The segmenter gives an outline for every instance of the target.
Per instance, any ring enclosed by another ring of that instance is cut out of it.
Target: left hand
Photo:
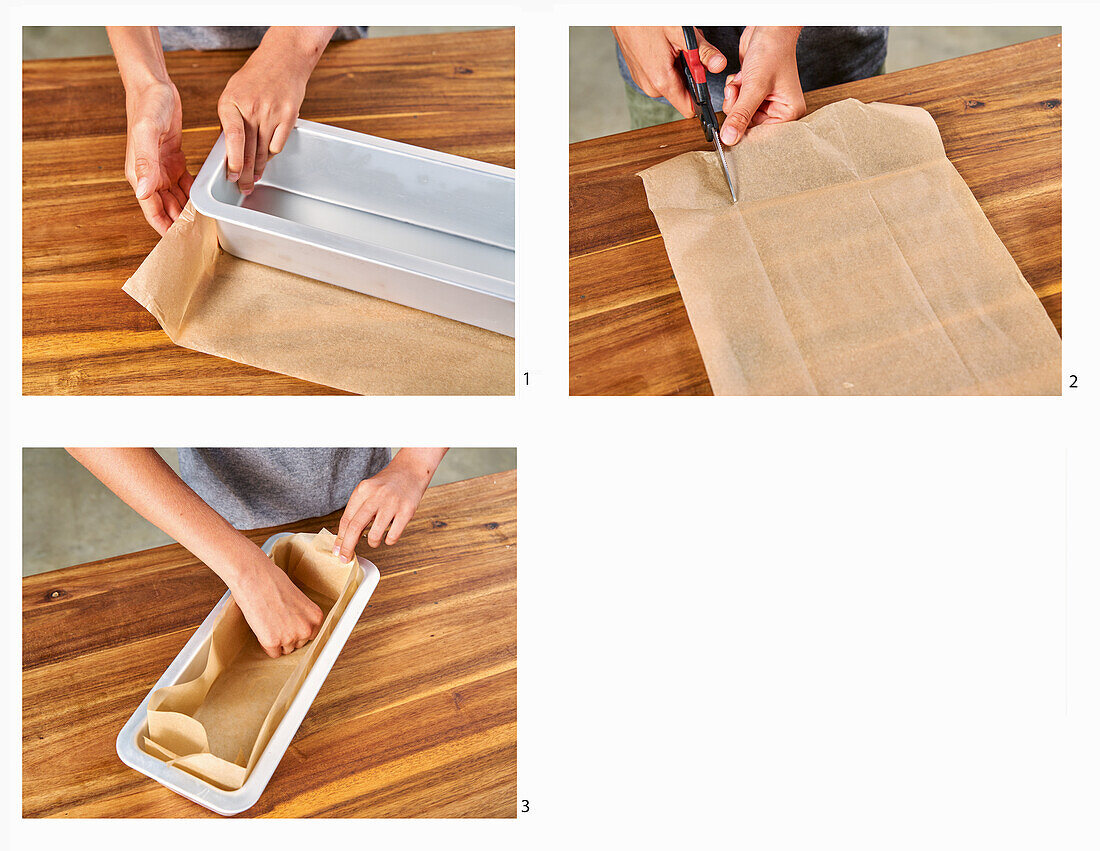
[[[350,562],[354,554],[356,545],[369,524],[368,546],[378,547],[384,539],[387,546],[396,543],[415,512],[446,449],[414,449],[404,448],[397,453],[389,465],[373,477],[362,481],[355,488],[342,515],[333,551],[344,563]]]
[[[749,27],[743,31],[739,46],[741,68],[738,73],[727,77],[723,105],[726,116],[720,135],[722,143],[731,146],[737,144],[749,127],[797,120],[807,113],[797,69],[796,46],[801,27]]]
[[[248,196],[262,175],[269,158],[282,150],[296,121],[305,93],[308,80],[334,28],[272,27],[241,69],[230,78],[218,102],[218,115],[226,138],[228,179],[236,182],[241,192]]]

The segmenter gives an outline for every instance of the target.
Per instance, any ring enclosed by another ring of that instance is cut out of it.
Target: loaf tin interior
[[[282,152],[269,161],[262,178],[248,197],[222,175],[208,185],[211,196],[221,204],[257,212],[273,219],[343,236],[363,244],[484,275],[515,285],[514,179],[507,170],[300,120]]]
[[[136,710],[116,738],[116,750],[123,763],[158,782],[175,792],[221,815],[234,815],[248,809],[258,801],[374,590],[379,577],[377,569],[370,561],[359,558],[360,584],[333,632],[244,784],[237,790],[223,790],[146,752],[141,744],[148,732],[147,707],[152,693],[160,688],[193,678],[201,674],[206,662],[206,641],[213,629],[214,621],[231,596],[227,591],[205,619]],[[268,539],[261,548],[269,554],[275,542],[292,533],[279,533]]]

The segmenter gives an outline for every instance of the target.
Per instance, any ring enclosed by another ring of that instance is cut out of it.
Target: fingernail
[[[721,131],[720,135],[722,142],[728,146],[732,146],[737,141],[737,134],[735,129],[726,127]]]
[[[350,562],[350,558],[346,556],[342,553],[338,553],[338,557],[341,562],[346,564]]]
[[[143,178],[138,183],[135,193],[135,197],[139,199],[148,194],[150,187],[150,182],[147,178]]]
[[[236,172],[229,172],[227,175],[227,179],[232,182],[236,182],[240,175]]]
[[[243,189],[241,190],[240,190],[243,196],[247,197],[251,194],[253,190],[251,189]]]
[[[340,548],[338,543],[333,549],[331,553],[335,556],[339,556],[340,554]]]

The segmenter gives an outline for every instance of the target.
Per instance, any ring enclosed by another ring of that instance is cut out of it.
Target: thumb
[[[148,200],[158,189],[160,169],[159,154],[159,132],[151,122],[139,121],[134,128],[132,139],[134,147],[135,194],[138,200]]]
[[[717,73],[721,71],[726,67],[727,61],[723,53],[709,42],[703,35],[700,29],[696,27],[696,34],[699,51],[699,57],[704,66],[712,73]]]
[[[767,90],[752,77],[742,79],[742,84],[734,96],[734,101],[728,111],[720,133],[721,141],[728,146],[732,146],[738,143],[746,132],[755,113],[767,95]]]

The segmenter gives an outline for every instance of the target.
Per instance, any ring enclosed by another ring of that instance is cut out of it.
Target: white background
[[[19,23],[148,23],[148,6],[54,10],[32,5],[9,15],[6,145],[8,259],[4,465],[9,571],[4,665],[2,813],[14,847],[181,848],[218,841],[284,849],[330,842],[380,848],[590,847],[597,845],[810,849],[1097,848],[1100,792],[1100,583],[1097,579],[1097,360],[1095,15],[1084,5],[695,4],[651,6],[530,3],[428,7],[401,6],[168,8],[157,23],[300,23],[357,19],[376,24],[512,24],[517,25],[520,325],[517,372],[532,375],[516,399],[132,399],[20,399]],[[436,445],[518,445],[520,476],[519,791],[532,810],[514,822],[372,821],[273,823],[42,822],[20,820],[19,451],[23,445],[105,444],[190,445]],[[1054,23],[1064,26],[1064,365],[1081,386],[1057,399],[567,399],[567,24],[668,23],[673,9],[680,20],[950,25]]]

